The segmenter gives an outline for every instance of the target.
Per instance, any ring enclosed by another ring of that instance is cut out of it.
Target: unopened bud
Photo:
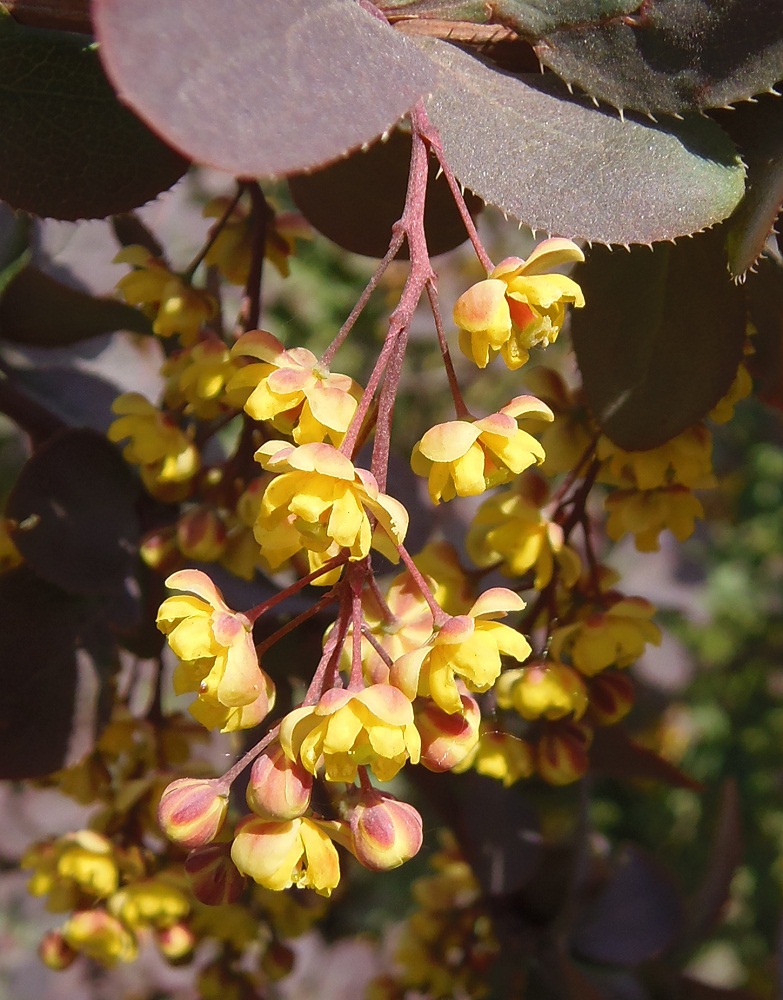
[[[198,848],[190,853],[183,864],[190,881],[192,890],[197,899],[205,905],[216,906],[236,902],[240,897],[246,885],[246,879],[237,869],[230,857],[231,844],[213,844]]]
[[[626,674],[613,671],[608,671],[597,675],[589,680],[588,685],[590,719],[599,725],[606,726],[615,724],[625,717],[633,707],[634,699],[634,687],[631,678]]]
[[[297,761],[290,761],[279,744],[273,744],[256,759],[252,768],[246,794],[247,804],[258,816],[269,819],[290,820],[303,815],[309,807],[314,777]]]
[[[435,772],[443,772],[458,766],[475,750],[479,739],[480,711],[477,701],[465,691],[460,696],[462,711],[451,714],[446,713],[435,702],[427,701],[424,706],[415,713],[415,724],[421,737],[421,763],[428,769]]]
[[[68,945],[60,931],[53,930],[47,933],[42,939],[39,945],[38,954],[42,962],[49,968],[55,971],[61,971],[69,967],[77,957],[77,953]]]
[[[192,848],[204,846],[213,840],[223,825],[228,805],[228,794],[219,790],[218,780],[183,778],[170,783],[163,793],[158,809],[158,820],[162,829],[171,840],[186,847]]]
[[[157,935],[157,944],[162,955],[172,964],[178,964],[188,961],[195,947],[196,937],[192,930],[185,923],[178,923],[159,931]]]
[[[584,723],[569,722],[551,725],[540,738],[536,748],[536,763],[537,771],[544,780],[553,785],[563,785],[572,783],[582,777],[587,771],[589,764],[588,750],[592,740],[592,730]]]
[[[181,566],[182,560],[177,544],[175,530],[171,525],[150,531],[142,540],[139,549],[144,564],[166,576]]]
[[[189,559],[208,562],[218,560],[225,550],[227,534],[225,524],[216,510],[208,506],[199,506],[188,511],[178,520],[176,531],[176,538],[180,552]]]
[[[390,870],[398,867],[416,855],[421,847],[423,839],[422,818],[414,807],[383,792],[373,789],[362,793],[350,816],[350,826],[353,852],[362,865],[371,870],[380,871]]]

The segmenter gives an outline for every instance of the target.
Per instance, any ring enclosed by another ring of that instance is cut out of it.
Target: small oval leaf
[[[715,123],[697,116],[663,125],[622,119],[569,96],[565,86],[551,75],[514,75],[497,70],[446,42],[417,40],[441,67],[441,84],[427,102],[428,112],[441,134],[447,159],[461,182],[485,200],[534,229],[602,243],[648,243],[694,232],[728,217],[744,192],[744,169],[729,138]]]
[[[171,186],[185,172],[188,162],[153,134],[132,112],[119,103],[101,67],[94,44],[83,36],[20,26],[0,12],[0,76],[4,98],[0,102],[0,197],[15,208],[59,219],[100,218],[140,206]]]
[[[126,579],[134,570],[140,532],[135,506],[138,487],[129,469],[112,445],[96,432],[83,429],[69,429],[55,436],[35,452],[24,466],[8,499],[6,514],[20,525],[12,536],[25,561],[44,579],[71,594],[115,596],[123,592]]]
[[[584,290],[587,306],[572,315],[572,337],[588,403],[603,432],[625,450],[645,450],[661,445],[704,417],[727,391],[742,359],[745,334],[744,292],[731,281],[727,269],[723,231],[714,230],[676,244],[612,252],[596,247],[574,273]]]
[[[120,95],[159,133],[192,159],[238,175],[269,176],[318,167],[381,135],[435,85],[437,69],[409,42],[351,0],[235,0],[227,5],[208,0],[134,0],[95,0],[93,18],[104,64]]]
[[[389,247],[394,223],[400,219],[405,204],[411,149],[410,134],[395,129],[386,141],[378,141],[365,151],[359,151],[318,171],[289,178],[289,187],[295,203],[313,227],[344,249],[371,257],[383,257]],[[437,175],[437,162],[431,156],[425,211],[425,231],[430,255],[446,253],[466,240],[467,233],[445,178]],[[472,214],[478,214],[483,204],[467,191],[466,200]],[[405,243],[398,256],[408,258],[408,249]]]
[[[141,311],[119,300],[92,296],[60,282],[36,268],[28,266],[17,272],[0,292],[0,339],[37,347],[63,347],[102,334],[119,330],[151,334],[151,322]]]

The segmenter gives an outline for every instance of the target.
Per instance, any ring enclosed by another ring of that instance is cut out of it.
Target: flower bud
[[[154,530],[145,535],[142,540],[139,549],[142,560],[146,565],[164,575],[168,575],[181,565],[181,556],[177,545],[175,528],[171,526],[166,526]]]
[[[634,704],[634,688],[632,680],[627,674],[609,671],[589,679],[588,686],[590,719],[599,725],[606,726],[616,724],[629,713]]]
[[[164,791],[158,809],[158,820],[162,829],[171,840],[186,847],[192,848],[204,846],[213,840],[223,825],[228,805],[228,795],[219,791],[218,780],[183,778],[170,783]]]
[[[422,819],[416,809],[409,804],[398,800],[386,793],[373,789],[363,793],[350,815],[350,825],[353,852],[362,865],[371,870],[384,871],[398,867],[416,855],[421,847],[423,839]]]
[[[38,955],[42,962],[49,968],[55,971],[61,971],[69,967],[77,957],[77,953],[68,945],[60,931],[54,930],[47,933],[42,939],[38,948]]]
[[[225,550],[227,534],[225,524],[215,509],[202,505],[189,510],[179,519],[176,529],[176,538],[180,552],[189,559],[207,562],[218,560]]]
[[[196,898],[205,905],[214,906],[237,902],[246,886],[246,879],[236,868],[230,856],[230,844],[213,844],[198,848],[190,853],[183,864],[190,881],[192,890]]]
[[[420,763],[430,770],[436,772],[444,772],[461,764],[475,749],[479,740],[480,709],[475,699],[465,691],[461,691],[460,697],[462,708],[461,712],[450,714],[445,712],[433,701],[426,701],[423,708],[418,709],[415,715],[415,724],[421,737],[421,754]]]
[[[138,949],[136,938],[123,925],[119,920],[104,910],[99,908],[74,912],[63,927],[63,937],[68,946],[104,965],[111,966],[118,962],[131,962],[137,957]]]
[[[498,705],[502,708],[513,708],[525,720],[545,719],[556,720],[572,714],[577,719],[583,715],[587,706],[587,695],[584,682],[576,671],[562,663],[548,662],[530,664],[520,668],[506,671],[497,682],[496,691]]]
[[[157,944],[162,955],[172,964],[180,964],[188,961],[195,947],[196,937],[192,930],[185,923],[178,923],[159,931],[157,935]]]
[[[261,753],[253,765],[246,794],[247,805],[259,816],[266,819],[289,820],[303,815],[309,807],[314,777],[297,761],[292,761],[287,757],[279,744],[274,744]]]
[[[592,730],[584,723],[569,722],[550,726],[543,734],[536,747],[536,766],[539,774],[547,782],[554,785],[563,785],[572,783],[582,777],[587,771],[589,764],[588,750],[592,739]]]

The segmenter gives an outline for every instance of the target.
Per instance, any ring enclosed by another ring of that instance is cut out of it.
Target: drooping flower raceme
[[[548,239],[538,245],[527,260],[511,257],[501,262],[485,279],[472,286],[457,301],[454,308],[454,321],[460,330],[460,348],[478,367],[484,368],[499,352],[510,369],[518,369],[528,360],[530,348],[537,345],[547,345],[555,340],[563,324],[566,304],[583,307],[584,299],[579,285],[571,279],[562,275],[545,273],[558,265],[584,260],[583,252],[573,242],[563,239]]]
[[[415,724],[411,700],[396,687],[386,684],[374,684],[360,691],[332,689],[324,693],[316,705],[299,707],[287,715],[281,723],[280,743],[290,760],[299,760],[310,773],[314,775],[323,757],[326,780],[353,783],[359,766],[369,766],[379,781],[390,781],[408,761],[418,763],[422,743]]]
[[[198,698],[190,712],[209,729],[219,727],[225,732],[254,726],[263,719],[274,704],[274,690],[271,680],[259,666],[252,637],[252,624],[246,616],[230,609],[217,588],[207,575],[197,570],[182,570],[171,575],[165,582],[168,587],[190,592],[164,600],[157,615],[158,627],[166,634],[171,648],[181,661],[175,672],[174,683],[177,694],[196,690]]]
[[[260,512],[254,529],[264,557],[274,569],[304,548],[310,556],[312,570],[342,549],[348,549],[350,560],[362,560],[373,546],[391,558],[397,559],[397,545],[403,542],[408,524],[407,511],[397,500],[379,491],[375,478],[367,471],[355,468],[350,459],[326,443],[312,443],[294,447],[282,441],[269,441],[262,446],[255,455],[265,469],[278,474],[269,484],[262,499]],[[377,523],[374,532],[370,519],[371,515]],[[332,582],[323,576],[318,583]]]
[[[298,444],[327,441],[338,447],[345,436],[362,394],[361,387],[350,377],[328,371],[309,350],[300,347],[288,350],[270,333],[258,330],[243,335],[233,349],[233,356],[251,356],[259,359],[261,364],[248,364],[236,374],[229,386],[229,398],[236,401],[253,419],[270,422],[280,432],[291,435]]]
[[[531,396],[519,396],[488,417],[473,421],[457,420],[437,425],[426,432],[414,448],[411,459],[411,467],[416,474],[428,479],[429,494],[434,503],[460,496],[476,496],[493,487],[507,482],[534,464],[541,464],[545,457],[543,447],[530,433],[519,426],[520,421],[532,419],[550,421],[553,416],[546,404]]]
[[[389,679],[411,700],[418,695],[429,697],[447,713],[461,712],[462,706],[457,680],[461,679],[470,691],[485,692],[496,682],[501,670],[501,655],[507,655],[521,662],[530,655],[531,646],[518,631],[494,619],[505,617],[510,612],[523,610],[526,604],[517,594],[504,588],[493,588],[482,594],[467,614],[450,617],[421,648],[405,654],[394,662]]]

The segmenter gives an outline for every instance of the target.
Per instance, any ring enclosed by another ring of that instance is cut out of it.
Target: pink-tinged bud
[[[207,506],[199,506],[188,511],[179,519],[176,529],[176,538],[180,552],[189,559],[208,562],[217,560],[221,557],[226,547],[227,535],[225,524],[216,510]]]
[[[416,855],[421,847],[423,839],[422,818],[414,807],[378,790],[373,789],[363,793],[350,815],[350,825],[353,853],[363,866],[371,870],[384,871],[398,867]]]
[[[150,532],[142,539],[139,550],[143,562],[150,567],[163,575],[167,575],[181,566],[182,561],[180,552],[177,545],[175,528],[167,526]]]
[[[273,981],[280,981],[290,974],[294,966],[295,956],[291,948],[281,942],[272,941],[261,959],[261,967],[265,974]]]
[[[182,778],[170,783],[164,791],[158,807],[158,821],[165,834],[174,842],[190,848],[200,847],[210,843],[221,829],[227,812],[228,796],[226,792],[221,792],[217,780]]]
[[[68,945],[60,931],[53,930],[47,933],[39,943],[38,954],[42,962],[49,968],[55,971],[61,971],[69,967],[77,957],[77,953]]]
[[[588,750],[592,740],[592,732],[589,726],[584,723],[570,722],[560,722],[547,728],[540,738],[536,747],[536,765],[538,773],[547,782],[554,785],[566,785],[578,780],[587,772],[589,764]]]
[[[184,923],[177,923],[160,931],[156,934],[158,947],[162,955],[172,964],[180,964],[188,961],[192,954],[196,943],[196,937],[193,931]]]
[[[443,772],[458,766],[475,750],[479,739],[480,711],[477,701],[465,691],[460,696],[462,707],[461,712],[450,714],[445,712],[434,702],[429,700],[415,713],[415,724],[421,737],[421,763],[428,769],[435,772]]]
[[[198,848],[190,853],[183,864],[190,881],[192,890],[196,898],[205,905],[214,906],[237,902],[245,888],[246,879],[237,869],[230,857],[231,844],[220,843]]]
[[[588,684],[589,706],[589,716],[592,721],[601,726],[608,726],[617,723],[627,715],[633,706],[635,694],[632,680],[627,674],[611,671],[607,671],[589,679]]]
[[[259,816],[268,819],[289,820],[302,816],[309,807],[314,778],[299,761],[290,761],[279,744],[273,744],[256,759],[252,768],[246,794],[247,805]]]

